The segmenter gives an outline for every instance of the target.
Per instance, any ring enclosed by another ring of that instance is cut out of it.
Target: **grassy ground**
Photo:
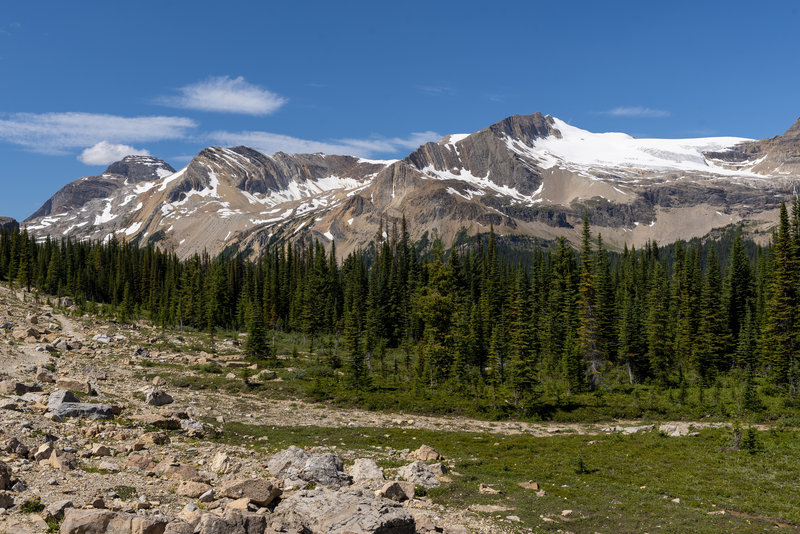
[[[734,372],[719,378],[713,387],[701,388],[695,385],[667,388],[644,384],[630,385],[623,369],[609,369],[598,391],[572,394],[556,379],[545,379],[538,387],[539,395],[531,412],[526,414],[514,409],[512,400],[501,396],[494,398],[480,380],[473,381],[470,391],[459,390],[447,384],[434,388],[427,387],[415,373],[413,361],[407,365],[405,353],[398,349],[388,350],[383,362],[372,361],[371,386],[368,390],[354,390],[347,381],[345,368],[334,369],[328,364],[330,347],[325,340],[316,340],[313,348],[302,336],[278,333],[277,338],[277,360],[250,360],[261,367],[275,370],[282,381],[242,384],[246,370],[223,368],[215,364],[193,366],[188,374],[182,366],[151,359],[143,361],[148,377],[158,374],[170,380],[174,386],[205,390],[256,391],[273,398],[297,398],[348,407],[411,413],[460,415],[489,420],[513,419],[567,422],[592,422],[619,419],[672,420],[705,420],[763,422],[783,420],[800,421],[800,400],[789,398],[762,378],[757,379],[757,390],[763,409],[749,412],[743,408],[744,377]],[[187,332],[180,335],[186,342],[178,345],[165,340],[152,348],[174,352],[196,353],[200,347],[211,353],[208,334]],[[215,346],[221,351],[225,350],[218,341],[224,337],[218,333]],[[236,374],[236,379],[225,378],[230,371]],[[227,349],[227,354],[235,354],[236,350]]]
[[[705,430],[695,437],[670,438],[653,431],[630,435],[579,436],[565,435],[542,438],[375,428],[370,429],[262,427],[230,423],[220,439],[235,442],[251,440],[253,448],[270,453],[291,445],[322,445],[369,453],[377,447],[416,448],[425,442],[440,451],[454,466],[452,481],[427,492],[433,501],[460,509],[478,503],[500,505],[511,509],[493,515],[523,530],[586,532],[751,532],[781,528],[795,531],[800,523],[800,487],[795,483],[800,477],[800,463],[796,462],[800,449],[800,433],[794,430],[758,432],[756,451],[731,450],[732,430]],[[543,497],[518,485],[526,481],[536,481],[545,492]],[[503,492],[499,495],[482,495],[478,489],[482,482]],[[383,467],[396,467],[399,462],[383,461]],[[506,519],[513,514],[520,522]]]

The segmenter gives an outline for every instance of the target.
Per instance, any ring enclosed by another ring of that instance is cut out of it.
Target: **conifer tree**
[[[580,302],[580,322],[578,330],[578,344],[584,363],[589,384],[593,389],[600,385],[601,378],[601,364],[602,352],[600,346],[597,312],[597,301],[594,280],[594,273],[595,269],[591,247],[591,239],[588,215],[586,212],[584,216],[582,235],[580,284],[579,288]]]

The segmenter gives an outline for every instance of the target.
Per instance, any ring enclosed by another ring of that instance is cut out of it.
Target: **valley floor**
[[[282,375],[263,369],[248,370],[237,339],[216,338],[212,353],[205,336],[182,332],[166,332],[144,324],[126,325],[70,315],[67,310],[49,307],[29,293],[13,292],[4,286],[0,288],[0,323],[14,324],[0,333],[0,378],[28,383],[44,368],[50,368],[54,379],[70,379],[96,389],[98,396],[81,395],[83,401],[120,405],[122,413],[111,422],[68,419],[61,423],[45,410],[46,400],[26,402],[11,394],[0,397],[0,441],[6,448],[0,458],[25,485],[5,494],[11,498],[0,515],[0,533],[46,532],[51,528],[39,512],[23,513],[24,504],[39,501],[46,506],[68,498],[78,508],[102,497],[110,509],[175,517],[198,498],[181,495],[182,479],[169,473],[169,465],[182,465],[204,473],[216,488],[232,477],[264,477],[269,456],[292,445],[315,451],[335,451],[348,466],[357,458],[373,458],[390,478],[414,457],[412,452],[424,443],[442,453],[448,472],[438,476],[439,486],[424,489],[418,486],[416,498],[404,503],[404,509],[423,513],[443,532],[517,532],[540,531],[583,532],[748,532],[779,529],[797,530],[800,522],[797,456],[800,452],[800,431],[791,425],[759,425],[743,433],[754,442],[741,448],[732,422],[687,421],[661,422],[628,420],[597,423],[537,423],[380,412],[302,401],[281,393]],[[57,447],[75,452],[76,469],[61,469],[42,461],[32,461],[7,446],[13,437],[34,451],[51,436],[57,438]],[[146,404],[144,390],[154,382],[174,398],[174,403],[158,408]],[[179,411],[205,429],[159,430],[164,421],[175,420]],[[93,453],[99,444],[109,446],[111,456]],[[223,370],[210,375],[202,370],[214,362]],[[249,387],[259,381],[273,382],[270,390]],[[79,348],[59,350],[59,337]],[[202,506],[221,509],[228,501],[218,500]],[[136,469],[140,457],[153,464],[150,468]],[[37,335],[22,336],[20,328],[36,329]],[[56,390],[56,384],[42,383],[44,391]]]

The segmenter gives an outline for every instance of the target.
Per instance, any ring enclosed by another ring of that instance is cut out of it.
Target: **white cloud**
[[[395,154],[401,150],[412,150],[427,142],[439,140],[441,136],[435,132],[429,131],[412,133],[406,138],[388,138],[376,137],[365,139],[343,139],[328,141],[319,141],[302,139],[285,135],[266,132],[252,131],[237,132],[217,131],[209,134],[209,139],[213,142],[227,146],[244,145],[254,148],[268,154],[272,154],[276,152],[299,153],[309,153],[344,154],[365,157],[369,157],[379,154]]]
[[[605,111],[599,113],[601,114],[622,117],[660,118],[670,116],[669,112],[665,110],[654,109],[640,106],[621,106]]]
[[[114,115],[70,112],[65,113],[16,113],[0,118],[0,141],[16,144],[41,153],[52,154],[67,154],[67,149],[92,146],[103,141],[111,143],[147,142],[185,138],[188,130],[196,127],[196,123],[189,118],[161,116],[123,117]]]
[[[81,152],[77,159],[82,162],[88,165],[106,165],[120,160],[129,155],[150,155],[149,151],[143,149],[139,149],[123,144],[113,144],[106,141],[102,141],[88,148]]]
[[[203,81],[180,88],[180,95],[171,97],[163,97],[156,101],[161,104],[174,107],[207,111],[237,113],[253,115],[266,115],[275,111],[287,102],[286,98],[247,82],[243,77],[231,78],[227,76],[211,77]]]

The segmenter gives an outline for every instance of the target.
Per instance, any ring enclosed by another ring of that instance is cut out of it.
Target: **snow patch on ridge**
[[[593,133],[570,125],[554,117],[554,125],[561,133],[561,138],[553,136],[537,139],[532,147],[507,136],[505,141],[508,148],[520,156],[534,160],[540,168],[547,169],[557,166],[582,169],[601,167],[645,169],[668,171],[692,171],[726,175],[750,175],[763,178],[763,176],[747,172],[743,169],[731,170],[717,166],[714,161],[706,158],[702,153],[710,151],[723,151],[750,139],[734,137],[714,137],[690,139],[661,139],[635,138],[623,133]],[[749,162],[747,166],[752,167],[757,162]]]

